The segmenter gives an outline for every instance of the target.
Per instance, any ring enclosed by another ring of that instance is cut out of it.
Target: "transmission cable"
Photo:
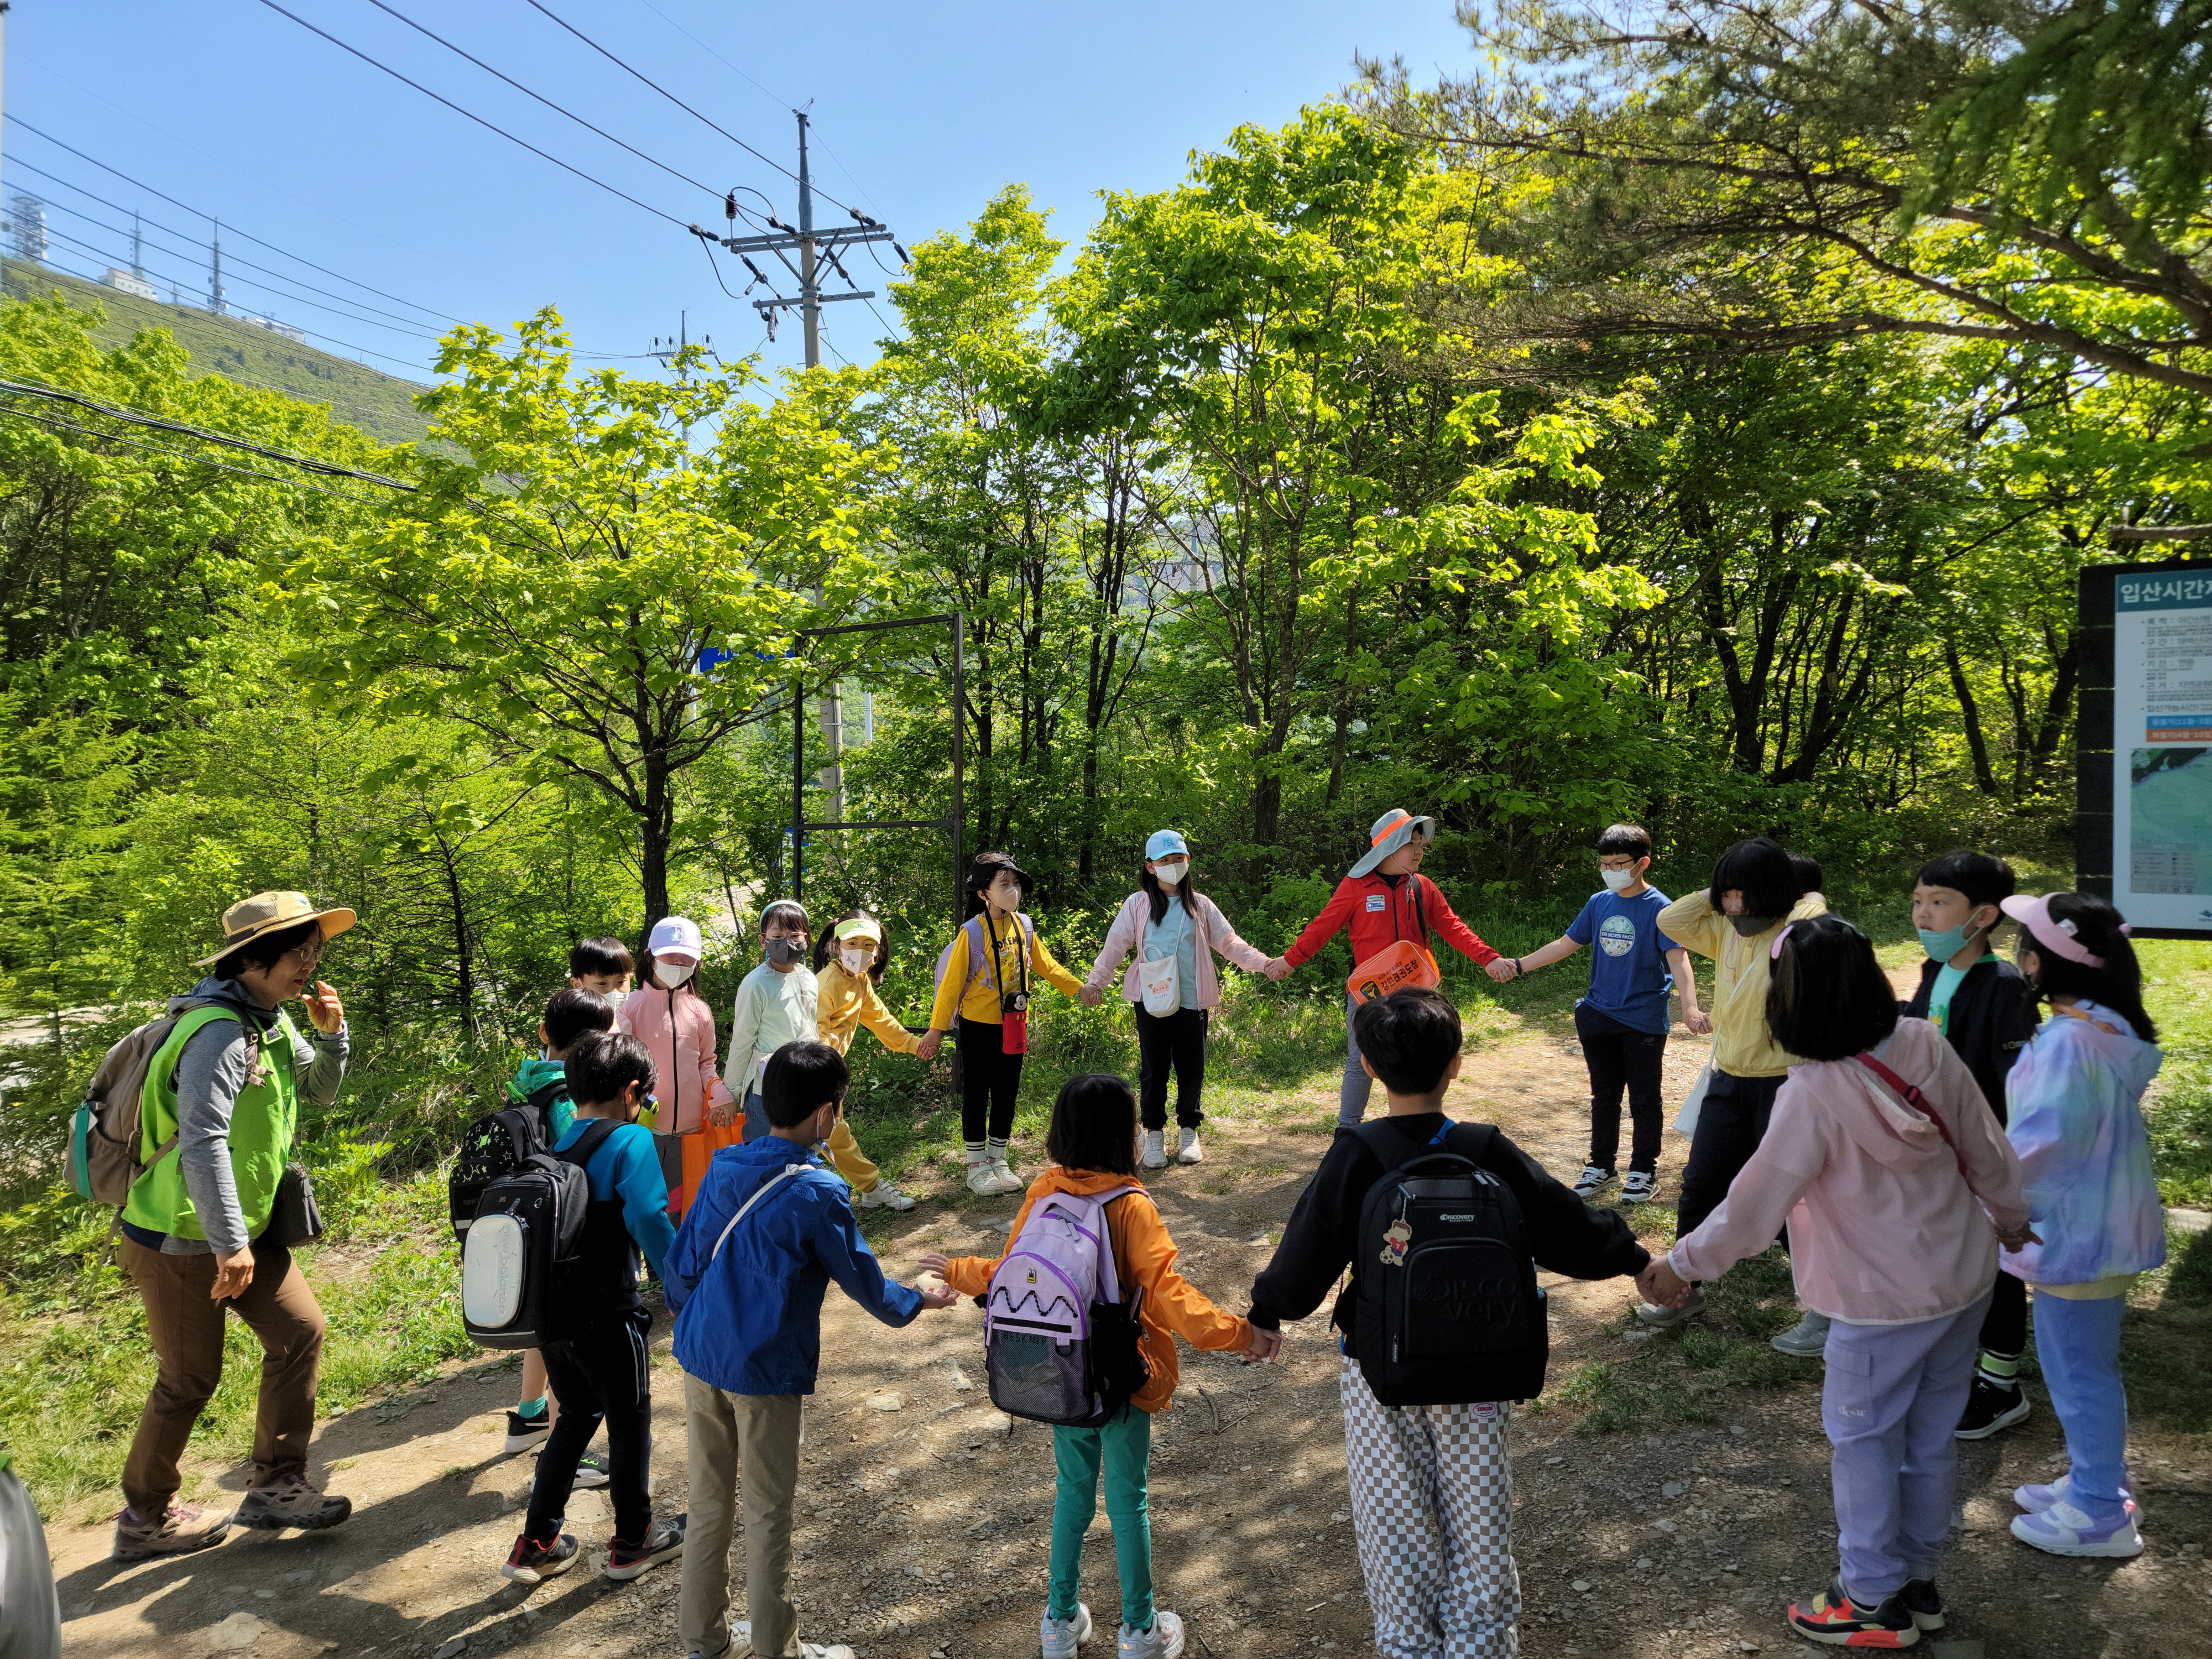
[[[736,145],[797,183],[798,175],[769,156],[735,136],[566,21],[538,0],[526,0],[527,3],[602,56]],[[850,206],[811,184],[815,194],[851,211]],[[263,0],[263,3],[274,5],[274,0]]]
[[[161,446],[149,444],[111,433],[24,410],[0,405],[0,414],[58,429],[70,431],[201,466],[289,487],[311,490],[358,505],[370,507],[376,505],[374,498],[359,495],[305,480],[244,468]]]
[[[680,228],[689,228],[686,222],[651,205],[622,190],[545,151],[434,91],[287,9],[276,0],[260,0],[264,5],[351,55],[438,102],[459,114],[594,185]]]
[[[368,0],[371,4],[520,92],[672,176],[711,195],[717,194],[710,187],[671,167],[516,81],[380,0]]]
[[[4,118],[104,171],[196,216],[215,221],[213,216],[143,182],[48,134],[9,111]],[[451,322],[460,323],[464,319],[384,291],[294,254],[285,249],[234,228],[235,234],[288,258],[382,297]]]

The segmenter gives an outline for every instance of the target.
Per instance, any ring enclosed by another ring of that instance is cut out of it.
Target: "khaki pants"
[[[119,1239],[124,1267],[143,1297],[159,1371],[125,1466],[122,1486],[131,1509],[143,1520],[162,1516],[180,1486],[178,1465],[195,1424],[222,1379],[226,1305],[253,1331],[264,1350],[253,1449],[252,1486],[263,1486],[287,1471],[305,1472],[313,1427],[317,1379],[325,1317],[286,1249],[256,1243],[253,1279],[244,1292],[225,1304],[210,1299],[217,1267],[213,1255],[166,1255],[125,1237]]]
[[[684,1380],[689,1444],[689,1514],[680,1595],[680,1635],[686,1650],[715,1659],[728,1650],[729,1553],[732,1534],[736,1492],[743,1486],[746,1598],[753,1652],[767,1659],[801,1654],[797,1614],[791,1598],[792,1529],[801,1431],[801,1396],[729,1394],[687,1373]]]

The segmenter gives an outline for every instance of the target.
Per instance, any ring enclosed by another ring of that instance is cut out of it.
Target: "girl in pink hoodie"
[[[1833,1646],[1903,1647],[1944,1622],[1934,1577],[1951,1521],[1957,1456],[1954,1431],[1971,1387],[1979,1328],[1997,1275],[1999,1241],[2014,1247],[2032,1238],[2019,1162],[1965,1065],[1932,1024],[1899,1017],[1896,996],[1863,933],[1844,919],[1823,915],[1793,923],[1774,939],[1765,1018],[1776,1046],[1809,1061],[1792,1067],[1776,1100],[1768,1132],[1716,1210],[1643,1276],[1648,1299],[1677,1306],[1692,1281],[1715,1279],[1740,1260],[1765,1251],[1788,1222],[1798,1299],[1831,1319],[1823,1397],[1839,1534],[1840,1570],[1825,1592],[1788,1610],[1796,1632]]]

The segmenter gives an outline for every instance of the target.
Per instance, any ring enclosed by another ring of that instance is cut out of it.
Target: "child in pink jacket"
[[[686,917],[665,917],[651,930],[643,982],[617,1006],[617,1029],[641,1040],[655,1062],[658,1078],[654,1142],[668,1195],[668,1214],[680,1221],[714,1147],[737,1141],[736,1131],[722,1132],[709,1115],[712,1108],[730,1108],[733,1098],[719,1075],[714,1013],[696,991],[696,972],[704,948],[698,926]]]
[[[1678,1306],[1692,1281],[1715,1279],[1737,1261],[1765,1250],[1788,1221],[1798,1299],[1831,1319],[1822,1406],[1832,1461],[1841,1565],[1826,1591],[1788,1610],[1796,1632],[1834,1646],[1906,1647],[1944,1621],[1934,1577],[1951,1522],[1957,1457],[1954,1431],[1972,1384],[1980,1327],[1997,1276],[1999,1241],[2014,1246],[2031,1237],[2019,1163],[1967,1068],[1932,1024],[1899,1017],[1896,997],[1864,934],[1840,917],[1820,916],[1792,923],[1775,939],[1765,1017],[1776,1046],[1809,1061],[1790,1068],[1764,1138],[1716,1211],[1644,1274],[1649,1299]]]

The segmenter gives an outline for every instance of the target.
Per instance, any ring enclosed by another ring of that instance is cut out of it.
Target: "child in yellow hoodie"
[[[1174,1333],[1202,1351],[1244,1351],[1249,1363],[1272,1356],[1280,1339],[1214,1305],[1175,1270],[1176,1250],[1152,1200],[1136,1179],[1139,1142],[1136,1095],[1120,1077],[1091,1073],[1070,1079],[1056,1098],[1046,1143],[1050,1165],[1031,1185],[1009,1235],[1010,1249],[1038,1200],[1054,1192],[1089,1194],[1127,1186],[1137,1189],[1109,1202],[1103,1210],[1124,1304],[1136,1303],[1148,1379],[1121,1410],[1099,1428],[1054,1425],[1057,1480],[1047,1606],[1039,1631],[1043,1659],[1073,1659],[1091,1632],[1090,1612],[1077,1599],[1083,1539],[1095,1515],[1102,1465],[1121,1587],[1120,1654],[1129,1659],[1178,1659],[1185,1639],[1181,1620],[1153,1605],[1147,1490],[1152,1415],[1168,1409],[1179,1376]],[[980,1256],[953,1258],[933,1253],[922,1256],[921,1266],[964,1295],[982,1295],[1000,1262]]]
[[[816,1018],[818,1039],[845,1055],[863,1024],[894,1053],[913,1055],[920,1047],[920,1035],[908,1030],[885,1005],[878,991],[889,960],[883,924],[868,912],[852,910],[825,927],[816,943],[813,958],[818,992]],[[915,1200],[898,1190],[862,1152],[846,1119],[842,1103],[827,1147],[834,1167],[852,1189],[860,1209],[912,1210]]]

